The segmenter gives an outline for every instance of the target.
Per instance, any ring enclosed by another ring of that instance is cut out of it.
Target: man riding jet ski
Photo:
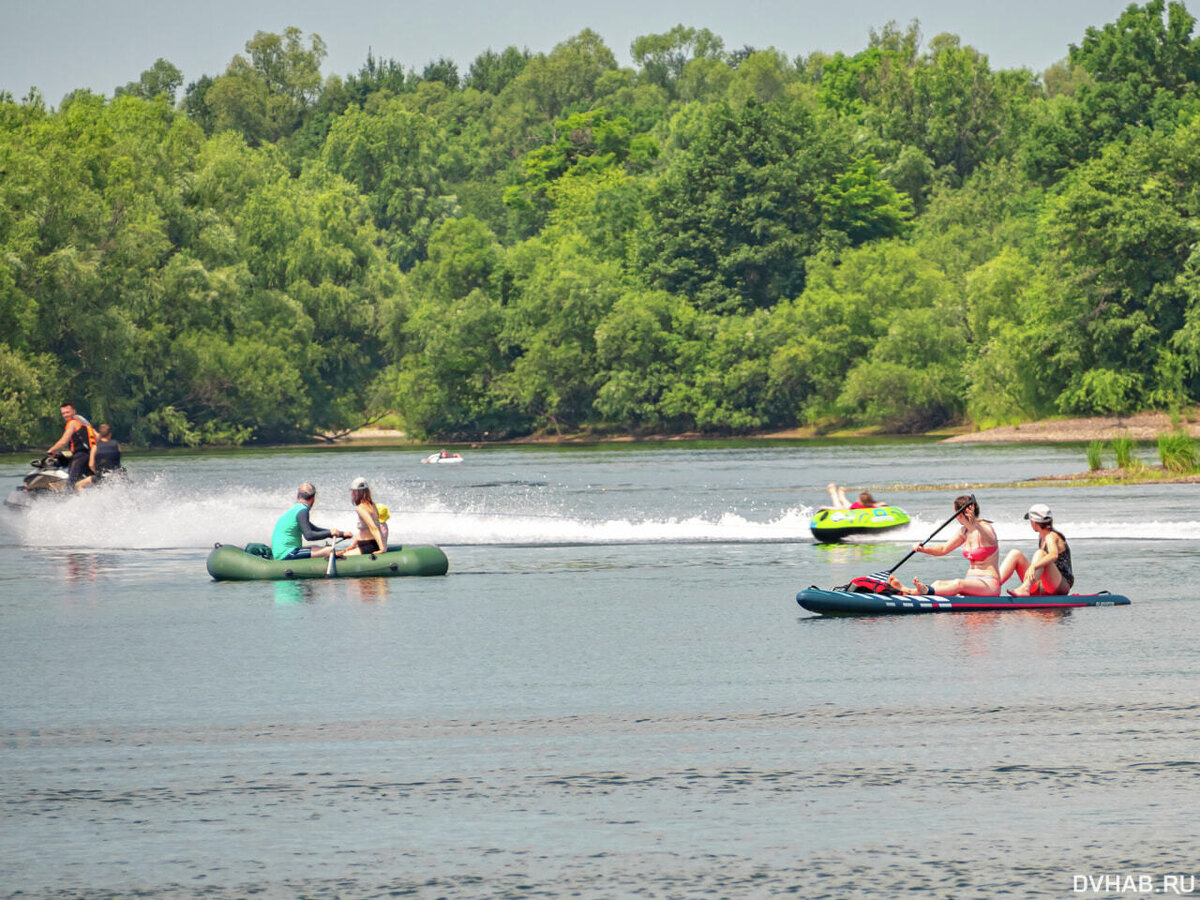
[[[99,435],[87,419],[77,413],[73,405],[68,403],[60,408],[65,422],[63,436],[47,450],[46,456],[30,461],[30,468],[21,485],[6,497],[5,506],[21,509],[28,508],[34,498],[49,496],[67,496],[82,488],[98,483],[104,474],[119,475],[125,473],[121,463],[119,446],[107,425],[101,425]]]

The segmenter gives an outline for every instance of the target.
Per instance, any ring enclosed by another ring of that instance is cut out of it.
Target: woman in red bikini
[[[938,546],[914,545],[914,551],[934,556],[945,556],[961,546],[970,567],[963,578],[936,581],[928,585],[914,578],[913,588],[905,587],[894,574],[889,577],[889,584],[896,590],[909,595],[938,595],[999,596],[1000,586],[998,542],[991,522],[980,518],[979,506],[973,495],[962,495],[955,500],[954,505],[961,528],[955,537]]]

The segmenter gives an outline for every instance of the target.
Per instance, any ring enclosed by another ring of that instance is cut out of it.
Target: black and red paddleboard
[[[820,589],[812,587],[798,592],[796,599],[800,606],[809,611],[826,616],[863,616],[949,612],[991,612],[1029,610],[1065,610],[1088,607],[1105,607],[1129,605],[1131,601],[1127,596],[1108,593],[1021,597],[989,597],[905,595],[891,595]]]

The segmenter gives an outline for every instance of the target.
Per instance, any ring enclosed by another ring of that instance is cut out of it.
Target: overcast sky
[[[1039,72],[1066,55],[1069,43],[1079,43],[1087,27],[1114,21],[1129,0],[719,0],[419,0],[148,0],[0,0],[0,88],[20,99],[35,85],[55,107],[67,92],[84,87],[110,95],[115,87],[135,80],[161,56],[182,70],[186,84],[205,74],[218,75],[258,30],[278,33],[290,25],[321,36],[328,46],[324,74],[356,73],[369,52],[419,71],[433,58],[454,58],[463,74],[479,52],[511,45],[543,53],[586,27],[598,32],[623,65],[630,64],[629,45],[639,35],[664,32],[677,24],[708,28],[724,39],[727,48],[774,47],[792,57],[817,50],[855,52],[866,46],[870,30],[894,20],[902,26],[917,18],[925,39],[950,31],[989,56],[993,68],[1027,67]]]

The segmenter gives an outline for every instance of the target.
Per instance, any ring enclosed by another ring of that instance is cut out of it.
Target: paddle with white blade
[[[337,564],[336,566],[337,554],[337,543],[347,538],[333,538],[330,547],[330,552],[328,556],[326,578],[338,577]]]
[[[955,510],[954,514],[944,522],[889,570],[882,572],[873,573],[869,578],[879,582],[881,587],[886,586],[891,575],[916,553],[918,547],[923,547],[964,511],[977,502],[972,494],[971,497]],[[854,581],[844,587],[848,590],[855,590]],[[859,588],[859,590],[866,590],[866,588]]]

